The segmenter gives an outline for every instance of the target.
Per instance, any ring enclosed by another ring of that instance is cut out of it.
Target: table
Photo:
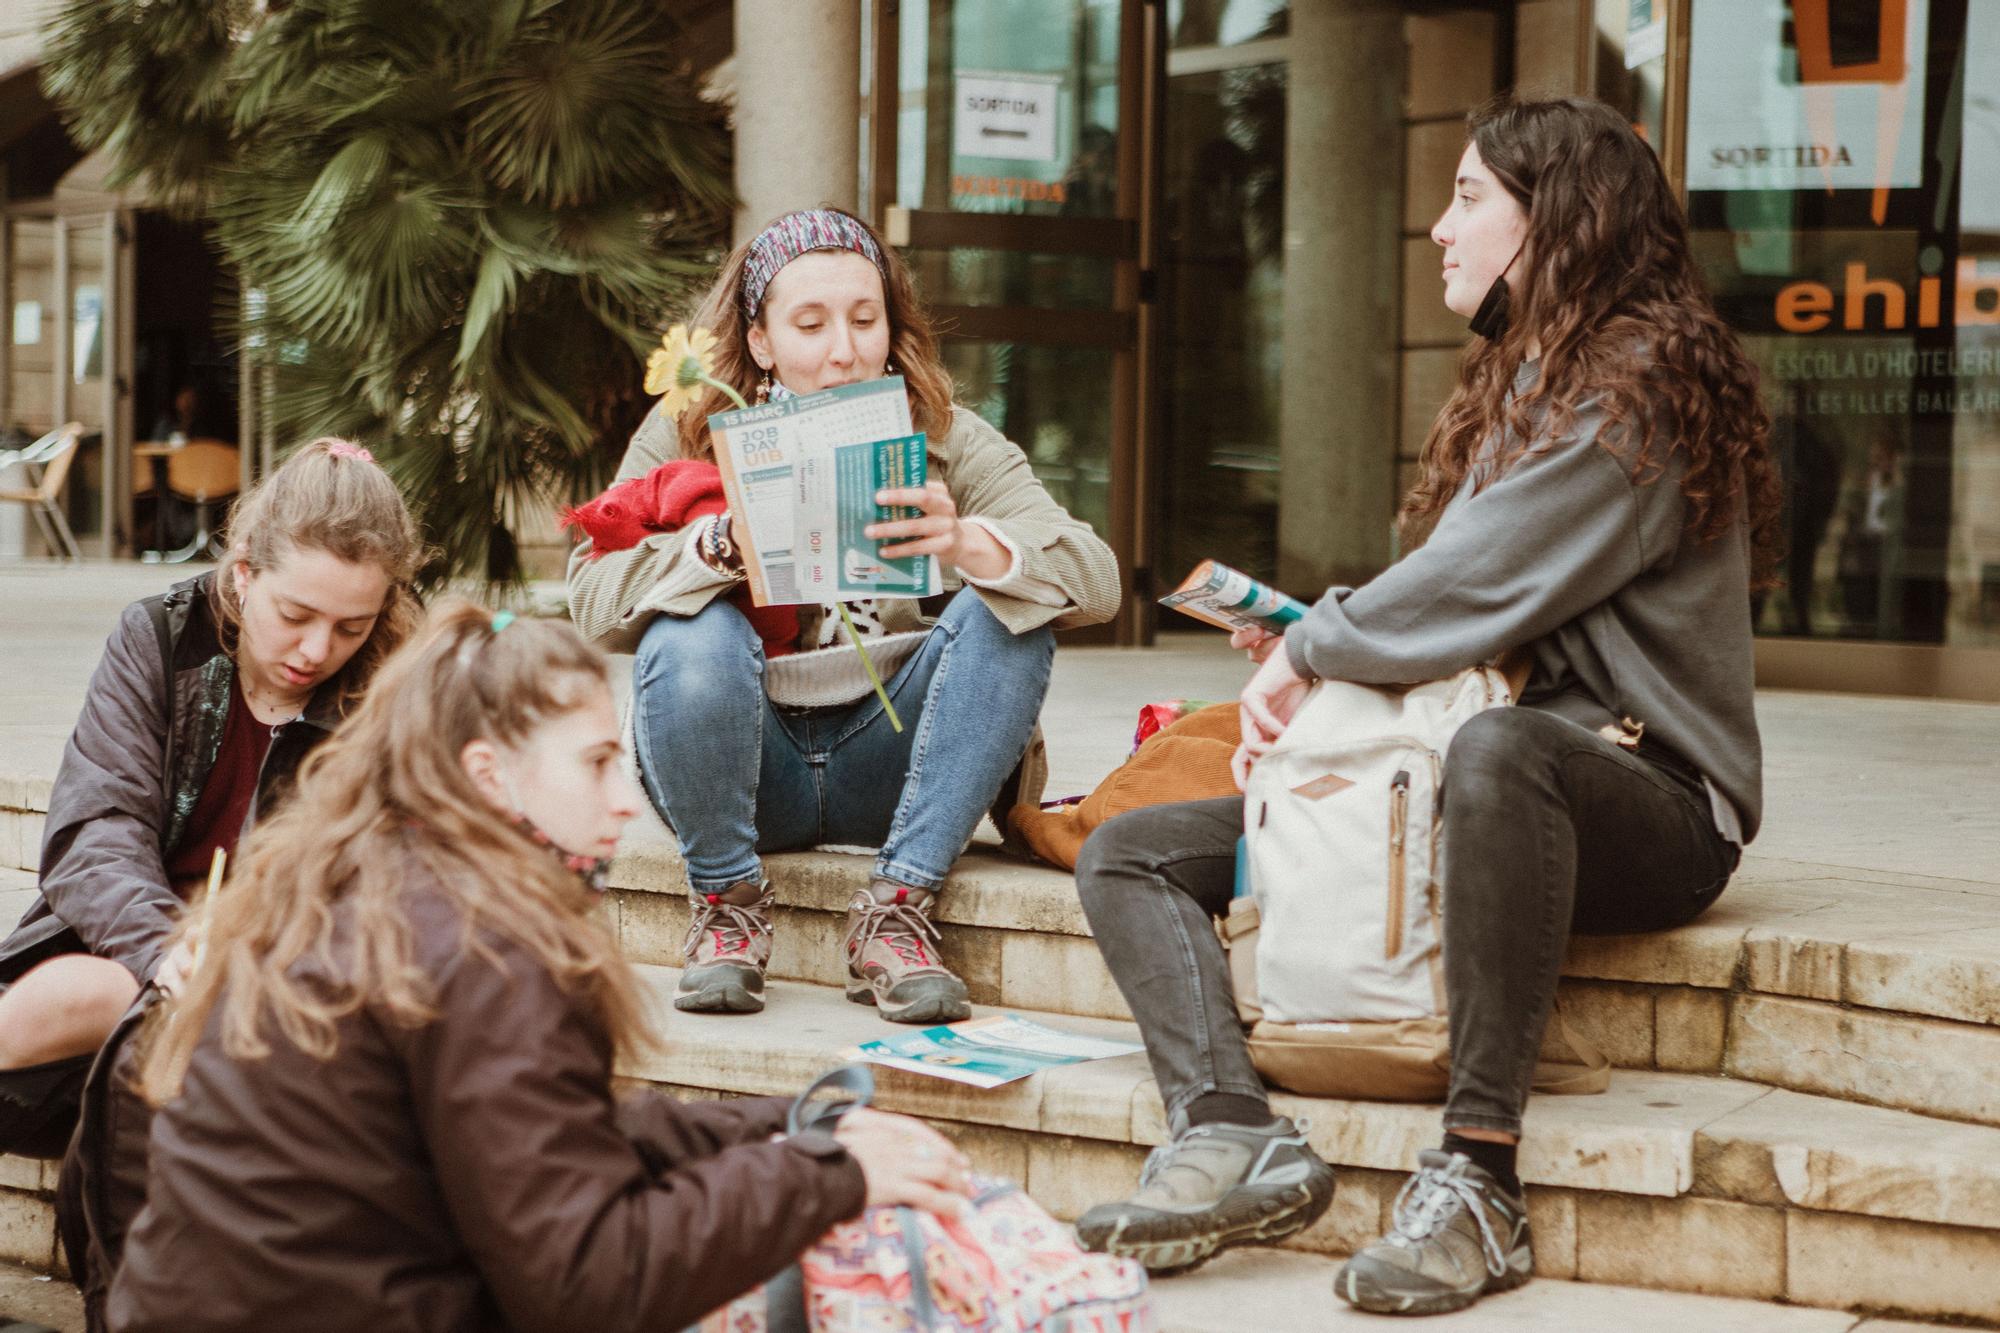
[[[145,563],[178,563],[192,558],[194,551],[192,546],[171,553],[165,548],[164,513],[169,492],[167,458],[185,446],[187,441],[183,438],[177,442],[140,442],[133,446],[133,457],[151,460],[155,502],[154,529],[155,547],[140,554]]]

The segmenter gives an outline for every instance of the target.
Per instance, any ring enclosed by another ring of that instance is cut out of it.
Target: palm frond
[[[516,578],[519,547],[508,525],[539,499],[574,499],[603,483],[646,407],[638,357],[668,311],[684,304],[718,259],[733,204],[723,112],[701,99],[677,52],[678,29],[663,5],[615,0],[65,0],[53,23],[44,78],[82,144],[114,153],[120,172],[144,172],[164,196],[207,218],[241,288],[255,295],[235,332],[246,355],[276,367],[269,422],[283,440],[335,433],[361,439],[392,469],[443,556],[437,572]]]

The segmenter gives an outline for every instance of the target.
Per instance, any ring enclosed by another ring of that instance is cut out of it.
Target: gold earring
[[[768,399],[772,386],[772,380],[768,369],[766,369],[756,389],[756,401],[761,404]]]

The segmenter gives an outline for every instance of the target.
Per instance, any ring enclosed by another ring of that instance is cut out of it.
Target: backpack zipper
[[[1389,814],[1389,850],[1387,918],[1385,928],[1385,960],[1394,960],[1402,951],[1406,884],[1405,855],[1410,774],[1407,770],[1398,770],[1392,781]]]

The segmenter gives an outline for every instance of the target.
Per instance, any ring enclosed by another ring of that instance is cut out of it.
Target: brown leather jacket
[[[498,964],[467,946],[460,917],[433,883],[411,893],[411,918],[421,960],[438,982],[438,1019],[411,1031],[367,1011],[341,1022],[337,1054],[322,1064],[274,1033],[270,1057],[242,1064],[225,1056],[214,1022],[196,1049],[182,1091],[154,1118],[146,1205],[133,1223],[107,1302],[108,1326],[123,1333],[185,1333],[245,1329],[385,1333],[504,1329],[677,1330],[777,1273],[832,1225],[861,1211],[866,1187],[859,1166],[833,1138],[814,1133],[773,1141],[785,1117],[783,1099],[682,1104],[654,1093],[618,1105],[611,1090],[611,1052],[607,1039],[520,945],[489,937]]]

